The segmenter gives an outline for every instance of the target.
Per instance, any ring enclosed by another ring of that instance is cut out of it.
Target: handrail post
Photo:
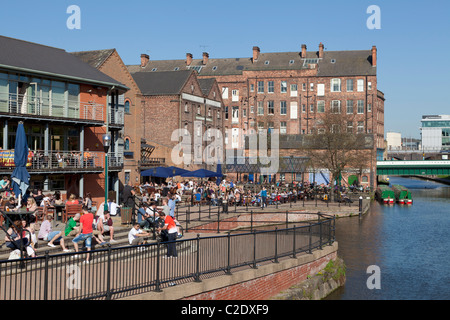
[[[312,231],[311,222],[309,225],[309,253],[312,254]]]
[[[278,227],[276,227],[275,230],[275,259],[274,263],[279,263],[278,258]]]
[[[49,250],[45,251],[45,260],[44,277],[44,300],[47,301],[48,299],[48,283],[49,279],[48,275],[49,257]]]
[[[227,237],[227,270],[225,274],[229,275],[233,274],[231,272],[231,233],[229,230]]]
[[[194,282],[201,282],[200,277],[200,266],[199,268],[200,259],[199,255],[200,249],[200,234],[197,234],[197,240],[196,238],[197,246],[196,263],[196,270]]]
[[[296,227],[294,224],[293,231],[293,258],[296,258]]]
[[[256,259],[256,233],[257,232],[253,231],[253,268],[255,269],[259,269],[257,268]]]
[[[162,292],[160,285],[160,240],[157,240],[157,250],[156,269],[156,277],[155,288],[155,292]]]
[[[111,252],[112,252],[110,243],[108,243],[108,247],[107,268],[107,277],[106,282],[107,286],[106,293],[106,300],[111,300],[112,296],[111,289]]]

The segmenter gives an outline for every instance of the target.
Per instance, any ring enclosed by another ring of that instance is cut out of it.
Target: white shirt
[[[111,217],[112,216],[118,215],[117,214],[117,207],[118,207],[116,203],[114,202],[109,202],[108,205]]]
[[[132,244],[132,241],[137,238],[137,234],[143,233],[143,232],[140,228],[137,230],[133,227],[130,231],[128,235],[129,244]]]

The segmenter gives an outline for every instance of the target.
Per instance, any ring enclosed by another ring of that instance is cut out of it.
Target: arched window
[[[124,109],[125,113],[130,113],[130,101],[128,100],[126,100],[124,105]]]
[[[130,146],[130,139],[128,138],[126,138],[124,142],[124,150],[129,150]]]

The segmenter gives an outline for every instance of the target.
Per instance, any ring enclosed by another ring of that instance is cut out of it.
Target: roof
[[[71,52],[71,54],[77,56],[79,59],[97,69],[114,53],[115,49],[107,49],[103,50],[82,51],[78,52]]]
[[[193,59],[190,66],[186,66],[186,60],[150,60],[144,68],[139,65],[128,65],[129,72],[140,72],[144,71],[153,72],[195,69],[199,72],[199,76],[207,76],[240,75],[245,71],[284,70],[304,70],[309,68],[302,57],[300,52],[286,52],[266,53],[260,52],[258,60],[253,61],[252,57],[240,58],[209,58],[206,65],[203,64],[203,59]],[[324,51],[324,58],[318,60],[317,76],[335,76],[356,75],[361,76],[368,75],[376,75],[376,67],[372,67],[372,56],[371,50],[356,50],[352,51]],[[318,52],[313,52],[309,51],[306,55],[306,59],[318,59]]]
[[[52,47],[3,36],[0,36],[0,68],[10,69],[20,72],[34,73],[51,77],[59,77],[85,83],[89,83],[100,84],[108,86],[117,86],[128,90],[127,87],[71,54],[62,49]]]
[[[215,78],[207,78],[203,79],[198,79],[200,85],[201,91],[202,89],[203,94],[207,96],[210,92],[216,80]]]
[[[194,71],[190,70],[162,72],[143,72],[131,73],[132,76],[137,84],[143,95],[176,95],[180,94],[184,86],[191,75]]]

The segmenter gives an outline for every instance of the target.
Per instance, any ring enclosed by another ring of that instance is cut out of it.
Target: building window
[[[324,96],[325,94],[325,85],[323,84],[318,84],[317,87],[317,95],[320,96]]]
[[[306,91],[306,83],[303,83],[302,86],[302,91]]]
[[[370,82],[368,82],[368,90],[372,90],[372,83]]]
[[[199,104],[197,107],[197,115],[200,115],[201,113],[201,108]]]
[[[353,100],[347,100],[347,109],[346,107],[347,114],[353,114],[354,110],[353,109]]]
[[[130,146],[130,142],[129,138],[126,138],[124,142],[124,150],[127,150],[125,151],[129,150]]]
[[[281,81],[281,93],[287,93],[287,82],[285,81]]]
[[[250,113],[253,114],[254,112],[254,106],[252,106],[254,105],[250,106]]]
[[[264,115],[264,102],[262,101],[258,101],[257,103],[258,105],[257,110],[257,114],[260,115]]]
[[[340,92],[341,90],[341,79],[335,78],[336,79],[331,79],[331,92]]]
[[[188,104],[189,103],[185,102],[184,110],[185,112],[189,112],[188,105]]]
[[[228,106],[226,106],[225,109],[225,119],[228,120]]]
[[[228,99],[228,87],[223,87],[222,90],[222,98],[224,99]]]
[[[353,122],[351,121],[347,121],[347,133],[353,133]]]
[[[331,102],[331,112],[334,113],[341,113],[340,106],[340,100],[334,100],[332,101]]]
[[[357,91],[360,92],[364,92],[364,80],[362,79],[358,79],[357,82]]]
[[[347,92],[353,92],[354,88],[353,87],[353,79],[348,79],[346,82],[347,86],[346,84],[347,88]]]
[[[306,113],[306,105],[304,104],[302,104],[302,113]]]
[[[360,114],[364,114],[364,100],[358,100],[357,103],[357,113]]]
[[[314,83],[310,83],[310,91],[314,91]]]
[[[124,104],[124,112],[129,114],[130,112],[130,101],[128,100],[126,100]]]
[[[232,123],[238,123],[239,121],[239,107],[237,106],[233,106],[232,109]]]
[[[258,84],[258,93],[264,93],[264,81],[258,81],[257,86]]]
[[[232,101],[235,102],[239,101],[239,90],[234,89],[233,91],[232,89]]]
[[[268,101],[268,113],[269,115],[273,115],[274,113],[274,101]]]
[[[250,92],[254,92],[254,84],[250,84]]]
[[[290,87],[290,96],[292,97],[296,97],[298,93],[298,89],[297,84],[291,84]]]
[[[264,122],[258,122],[258,128],[257,128],[259,133],[263,132],[264,128]]]
[[[317,102],[317,112],[320,113],[324,113],[325,111],[325,101],[321,100]]]
[[[280,122],[280,134],[286,134],[287,132],[287,123],[285,121],[281,121],[283,122]]]
[[[287,113],[287,105],[286,101],[281,101],[280,104],[280,115],[286,115]]]
[[[274,93],[274,81],[268,81],[268,93]]]
[[[368,112],[372,112],[372,104],[369,103],[367,106],[367,110]]]
[[[364,122],[362,121],[358,121],[357,126],[357,132],[359,133],[363,133],[364,131]]]
[[[314,104],[310,104],[310,113],[314,113]]]

